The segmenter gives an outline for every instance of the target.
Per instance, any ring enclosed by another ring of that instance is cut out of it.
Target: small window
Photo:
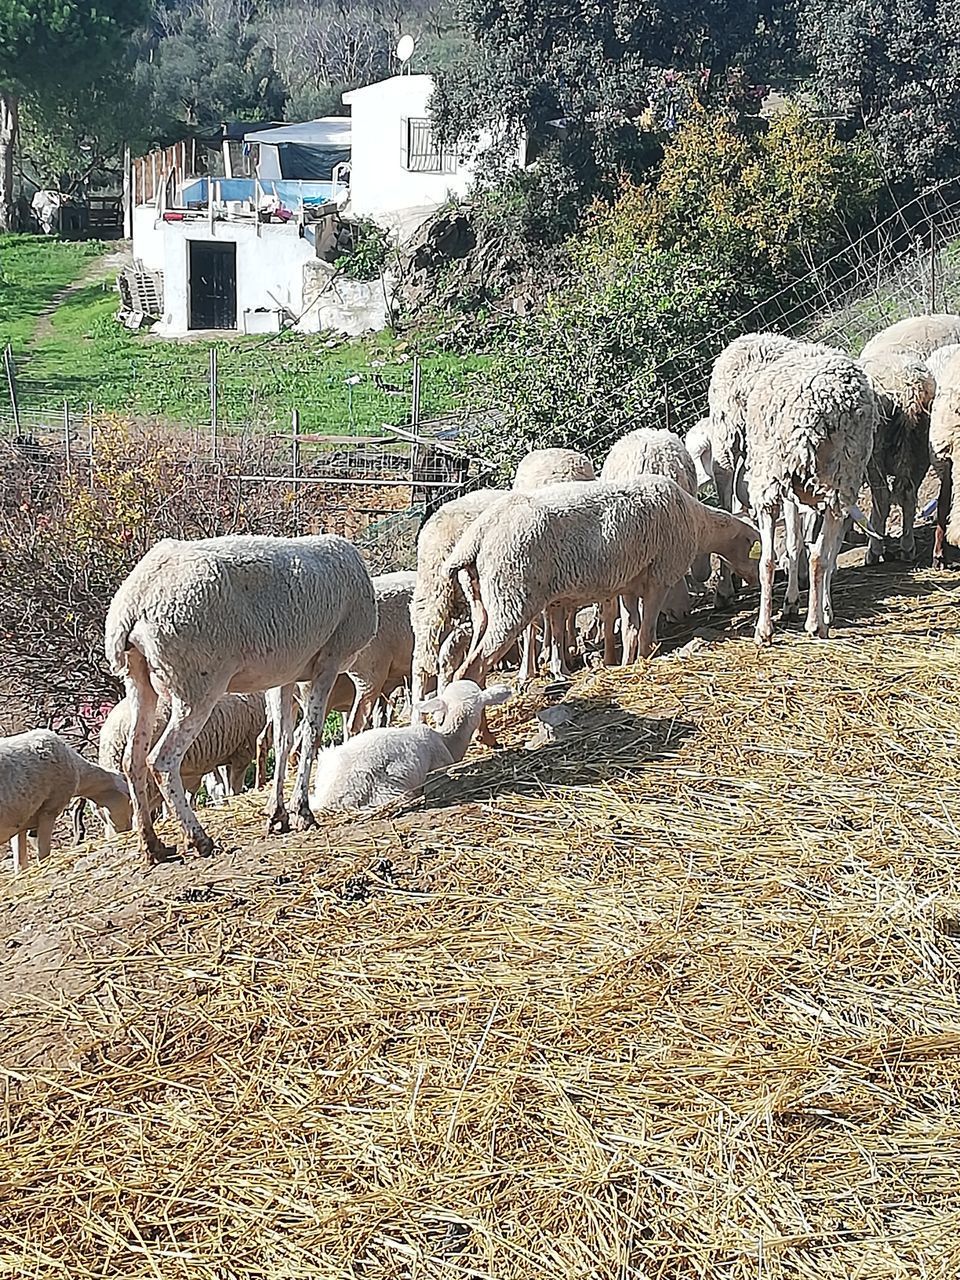
[[[402,127],[401,150],[401,166],[409,171],[431,173],[454,174],[457,169],[457,158],[454,152],[438,145],[435,139],[430,121],[425,118],[404,118],[401,122]]]

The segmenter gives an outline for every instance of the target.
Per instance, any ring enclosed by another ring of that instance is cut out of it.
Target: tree
[[[517,0],[462,0],[462,22],[475,44],[475,55],[441,75],[433,107],[438,126],[449,138],[474,140],[483,128],[515,138],[523,132],[542,137],[552,122],[562,121],[562,149],[588,159],[579,188],[589,190],[633,160],[639,149],[640,118],[665,70],[687,81],[699,101],[722,99],[733,82],[742,95],[744,77],[752,82],[763,72],[779,64],[790,41],[793,0],[746,0],[734,6],[723,0],[653,0],[641,6],[621,0]]]
[[[922,183],[956,173],[960,158],[960,4],[955,0],[808,0],[800,18],[800,43],[814,70],[813,90],[824,108],[855,117],[872,136],[889,180]]]
[[[148,0],[13,0],[0,0],[0,230],[10,230],[14,218],[13,170],[19,127],[19,108],[21,97],[32,96],[39,102],[50,104],[110,73],[112,60],[122,57],[126,36],[146,17]]]

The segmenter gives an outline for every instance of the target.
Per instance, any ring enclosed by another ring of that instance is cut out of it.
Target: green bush
[[[388,234],[374,222],[367,220],[359,220],[353,224],[353,242],[351,247],[336,258],[336,265],[342,273],[352,279],[360,281],[371,281],[380,276],[386,267],[391,255],[391,243]]]

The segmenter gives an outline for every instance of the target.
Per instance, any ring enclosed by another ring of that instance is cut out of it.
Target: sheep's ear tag
[[[749,558],[753,560],[759,560],[761,555],[761,544],[759,541],[755,541],[752,545],[749,554]]]

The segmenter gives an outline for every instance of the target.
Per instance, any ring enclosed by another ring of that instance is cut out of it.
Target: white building
[[[388,290],[383,282],[360,283],[344,278],[322,258],[335,238],[336,214],[373,219],[402,238],[451,198],[466,195],[474,176],[474,159],[437,145],[426,108],[435,83],[429,75],[400,75],[342,95],[351,119],[330,118],[288,126],[253,126],[241,136],[255,169],[244,160],[248,176],[236,177],[226,148],[224,178],[187,176],[184,146],[150,156],[149,197],[132,209],[133,255],[163,295],[158,332],[174,336],[200,331],[270,332],[291,325],[307,333],[331,328],[354,334],[383,327],[389,320]],[[138,161],[144,175],[148,161]]]
[[[452,197],[463,197],[469,189],[475,172],[475,156],[461,155],[455,149],[441,147],[434,136],[427,108],[435,83],[431,75],[403,74],[345,93],[342,100],[351,110],[351,158],[349,212],[358,217],[367,217],[402,235],[414,229]],[[489,135],[478,149],[490,144]]]

